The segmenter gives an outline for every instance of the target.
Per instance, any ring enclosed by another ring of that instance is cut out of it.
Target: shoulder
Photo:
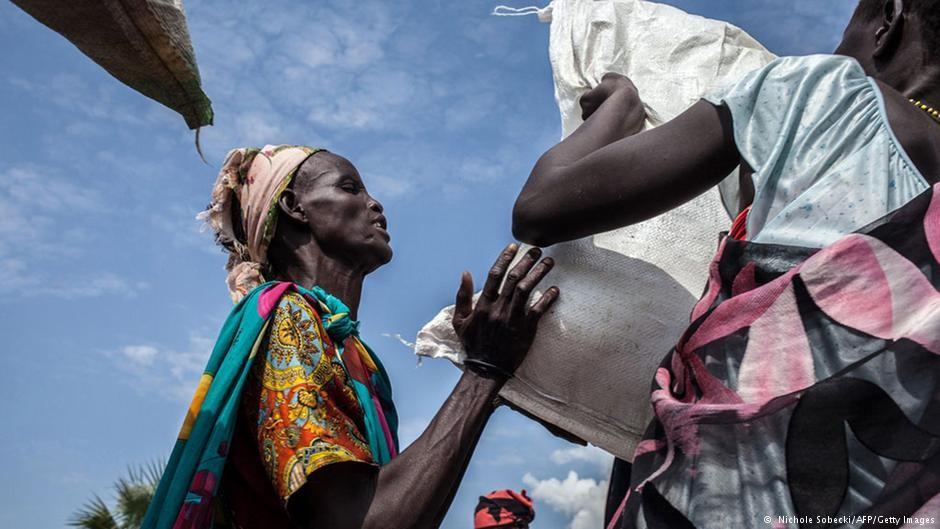
[[[297,312],[309,317],[319,319],[320,306],[316,301],[302,294],[302,288],[295,284],[288,282],[273,282],[261,293],[258,302],[260,312],[264,318],[273,311],[275,316]]]
[[[758,159],[762,159],[770,154],[764,150],[786,146],[786,139],[795,134],[836,127],[844,116],[852,116],[877,110],[877,89],[856,60],[850,57],[835,55],[811,55],[779,58],[730,85],[719,89],[706,96],[706,100],[717,106],[724,106],[731,112],[737,146]]]
[[[764,69],[778,72],[783,75],[790,74],[797,76],[805,76],[809,74],[816,74],[834,71],[841,71],[865,77],[865,72],[857,61],[852,57],[830,54],[815,54],[815,55],[779,57],[766,65]]]
[[[760,69],[753,72],[745,79],[774,82],[785,85],[789,83],[796,86],[827,81],[850,80],[867,81],[867,76],[860,64],[854,58],[838,55],[818,55],[781,57],[776,59]]]
[[[835,94],[845,94],[867,89],[874,90],[863,69],[856,60],[850,57],[837,55],[810,55],[778,58],[759,69],[752,71],[739,80],[714,91],[706,99],[715,104],[724,104],[732,106],[748,106],[756,104],[787,107],[799,103],[798,99],[828,98]]]
[[[306,314],[314,315],[318,315],[318,312],[314,305],[308,301],[306,297],[295,291],[287,291],[281,298],[278,304],[278,310],[299,310]]]
[[[303,366],[315,366],[319,361],[319,356],[331,347],[324,338],[326,334],[323,328],[321,318],[313,303],[296,291],[289,290],[281,296],[270,319],[266,334],[264,347],[267,353],[267,366],[277,369],[299,369]]]
[[[287,340],[287,344],[303,341],[320,341],[321,335],[321,317],[316,303],[309,300],[301,294],[293,290],[288,290],[281,297],[274,311],[272,324],[270,330],[272,337],[277,337],[280,341],[291,336],[295,339]]]

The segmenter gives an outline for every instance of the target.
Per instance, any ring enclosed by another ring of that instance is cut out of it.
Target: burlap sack
[[[117,79],[134,89],[183,115],[190,129],[212,124],[213,115],[210,102],[201,88],[200,78],[188,30],[181,0],[11,0],[18,6],[42,23],[63,36]]]

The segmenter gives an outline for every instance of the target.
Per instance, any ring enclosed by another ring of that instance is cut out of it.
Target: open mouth
[[[387,241],[390,240],[390,236],[387,230],[387,222],[384,218],[380,218],[375,221],[371,224],[379,230]]]

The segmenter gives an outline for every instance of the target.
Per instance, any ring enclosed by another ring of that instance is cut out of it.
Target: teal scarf
[[[213,500],[217,494],[238,414],[242,393],[254,358],[264,339],[268,325],[282,296],[289,290],[294,290],[306,298],[320,313],[323,325],[343,360],[365,416],[366,436],[377,464],[384,465],[398,454],[397,415],[391,396],[391,387],[387,374],[374,353],[358,339],[358,323],[348,318],[349,309],[339,300],[317,287],[308,290],[293,283],[269,282],[254,289],[235,306],[223,326],[196,391],[164,473],[142,524],[142,529],[207,529],[212,525]],[[351,344],[371,355],[371,365],[364,367],[359,358],[360,351],[343,351]]]

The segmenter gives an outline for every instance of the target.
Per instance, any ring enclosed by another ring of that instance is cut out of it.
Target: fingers
[[[582,104],[582,112],[581,117],[582,121],[586,121],[594,114],[598,107],[595,105],[590,105]]]
[[[460,284],[456,296],[456,301],[454,317],[455,320],[461,320],[467,318],[471,314],[472,310],[473,282],[472,275],[465,271],[461,276]]]
[[[528,319],[527,323],[532,326],[536,326],[541,318],[557,300],[559,295],[559,289],[554,286],[548,289],[532,307],[528,310]]]
[[[601,81],[602,83],[606,82],[611,83],[617,83],[625,81],[632,84],[629,78],[619,73],[613,72],[607,72],[602,76]]]
[[[521,280],[527,276],[533,266],[541,255],[541,250],[538,248],[531,248],[526,253],[513,268],[509,271],[503,284],[501,292],[504,297],[511,297],[517,284]]]
[[[518,250],[518,244],[512,243],[505,248],[496,261],[488,274],[486,281],[484,285],[480,302],[485,303],[491,302],[498,298],[499,288],[508,267]]]
[[[597,89],[596,88],[586,93],[580,98],[579,103],[582,113],[581,112],[582,121],[586,121],[597,109],[600,103],[598,101]]]
[[[636,95],[637,89],[633,82],[627,76],[613,72],[608,72],[601,78],[601,82],[583,95],[579,102],[582,113],[582,120],[586,120],[597,111],[604,102],[613,95],[624,89],[629,89]]]
[[[533,268],[516,286],[512,294],[510,311],[515,317],[519,317],[523,315],[528,304],[529,296],[534,289],[551,270],[555,264],[551,257],[546,257]]]

